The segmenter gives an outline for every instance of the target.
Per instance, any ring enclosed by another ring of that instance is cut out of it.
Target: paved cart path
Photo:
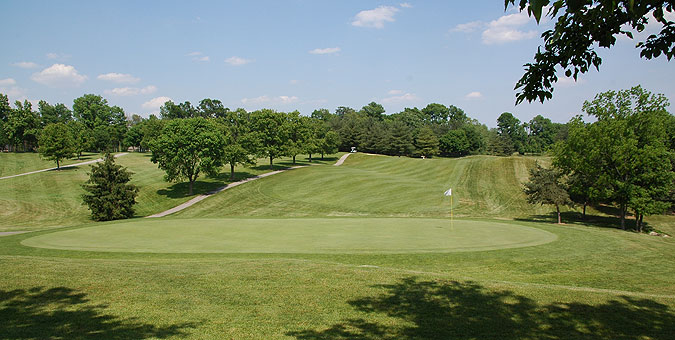
[[[0,180],[5,179],[28,175],[38,173],[50,171],[55,170],[58,168],[54,167],[52,168],[44,169],[13,175],[8,176],[0,177]],[[84,162],[73,164],[61,166],[60,169],[70,168],[71,167],[76,167],[82,165],[92,164],[95,163],[100,162],[104,159],[100,158],[98,159]],[[119,157],[129,154],[127,153],[121,153],[114,155],[114,157]]]
[[[338,166],[342,165],[349,155],[351,155],[351,153],[348,153],[344,155],[334,164],[334,166]]]

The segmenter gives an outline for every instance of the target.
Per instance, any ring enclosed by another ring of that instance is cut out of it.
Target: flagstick
[[[454,229],[453,217],[452,208],[452,196],[450,196],[450,199],[451,203],[450,201],[451,206],[450,207],[451,223],[451,231],[455,230]]]

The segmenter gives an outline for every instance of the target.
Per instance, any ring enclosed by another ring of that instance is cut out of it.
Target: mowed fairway
[[[23,240],[22,244],[34,247],[57,249],[120,252],[185,253],[391,253],[445,252],[486,250],[530,246],[551,242],[557,237],[553,234],[535,228],[491,222],[462,220],[452,224],[448,220],[434,219],[370,218],[340,218],[324,219],[309,218],[305,219],[230,219],[160,220],[127,222],[101,225],[47,234]]]
[[[68,189],[80,172],[53,172],[35,175],[33,182],[14,182],[0,192],[5,202],[23,201],[31,205],[14,205],[5,224],[46,229],[57,217],[64,227],[0,237],[0,339],[294,339],[298,340],[531,339],[672,339],[675,329],[675,240],[572,222],[565,225],[528,221],[545,218],[552,209],[526,204],[521,185],[534,162],[546,158],[477,156],[454,159],[414,159],[354,154],[340,167],[321,165],[293,170],[247,183],[208,198],[179,213],[162,218],[93,223],[76,206],[79,188]],[[185,199],[173,184],[162,183],[154,166],[142,155],[130,155],[124,162],[136,173],[136,181],[143,184],[138,211],[153,211]],[[62,212],[49,199],[48,181],[60,181],[56,191],[66,193]],[[672,233],[675,217],[661,216],[649,218],[650,226]],[[453,187],[453,204],[442,192]],[[68,209],[74,209],[77,218],[69,217]],[[219,179],[204,179],[213,186]],[[456,218],[450,224],[450,208]]]

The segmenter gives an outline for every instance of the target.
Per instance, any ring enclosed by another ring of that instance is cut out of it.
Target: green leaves
[[[129,218],[134,216],[134,211],[133,207],[138,191],[137,187],[128,183],[131,179],[131,172],[119,165],[115,164],[114,156],[109,153],[106,153],[103,161],[92,166],[89,180],[81,187],[89,193],[82,196],[84,203],[88,206],[92,213],[92,219],[99,221],[105,221]]]

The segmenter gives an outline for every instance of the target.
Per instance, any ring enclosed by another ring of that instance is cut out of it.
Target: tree
[[[224,106],[220,100],[216,100],[207,98],[200,101],[198,108],[198,115],[205,118],[224,118],[230,110]]]
[[[382,115],[385,113],[385,109],[382,105],[375,102],[372,102],[368,104],[364,106],[363,106],[359,113],[361,113],[367,117],[373,118],[378,120],[382,120],[383,119]]]
[[[225,163],[230,165],[230,179],[232,182],[235,178],[235,169],[236,165],[253,165],[257,162],[252,155],[256,149],[256,140],[255,135],[251,133],[248,121],[249,115],[243,108],[235,111],[228,111],[225,117],[219,120],[224,129],[225,141],[225,145],[223,157]]]
[[[561,184],[561,180],[562,172],[554,168],[547,169],[541,167],[537,162],[534,169],[530,169],[529,182],[525,183],[524,191],[530,204],[553,205],[556,207],[558,225],[561,223],[560,205],[567,205],[571,207],[572,203],[567,192]]]
[[[556,154],[555,164],[560,164],[562,169],[568,172],[572,178],[579,178],[580,186],[588,185],[590,189],[596,189],[589,195],[617,205],[619,209],[621,229],[626,229],[625,221],[629,208],[636,212],[636,227],[640,229],[641,216],[662,212],[669,207],[668,197],[674,191],[673,152],[669,147],[668,133],[665,129],[665,123],[673,116],[665,110],[669,103],[663,95],[654,95],[638,86],[629,90],[604,92],[595,96],[594,100],[585,102],[582,109],[597,120],[580,128],[580,123],[571,122],[567,142]]]
[[[270,162],[270,169],[273,165],[273,160],[288,153],[289,141],[289,125],[287,122],[287,114],[282,112],[278,112],[268,109],[251,112],[250,116],[252,129],[255,134],[257,141],[257,152],[259,156],[269,158]]]
[[[105,150],[111,148],[121,149],[122,142],[126,133],[127,125],[126,117],[124,112],[119,106],[109,106],[107,100],[97,95],[91,94],[87,94],[74,100],[73,109],[73,115],[77,121],[82,122],[88,129],[92,131],[94,138],[94,147],[98,150]]]
[[[71,135],[73,138],[73,150],[79,160],[81,156],[84,151],[92,149],[94,140],[93,132],[86,127],[83,122],[77,121],[69,121],[68,125]]]
[[[41,100],[38,105],[39,109],[39,113],[41,120],[41,124],[43,127],[49,124],[54,123],[66,123],[73,119],[71,110],[70,110],[63,104],[57,104],[53,106],[43,100]]]
[[[417,149],[415,152],[424,157],[432,157],[438,154],[439,150],[439,141],[433,132],[431,128],[427,127],[423,127],[420,131],[417,137],[415,145]]]
[[[545,15],[556,21],[554,28],[542,34],[544,45],[535,54],[533,63],[525,64],[525,73],[514,87],[522,91],[516,94],[516,104],[526,100],[530,102],[537,100],[542,101],[552,98],[553,86],[557,81],[557,68],[562,69],[567,77],[573,76],[576,80],[579,73],[585,73],[592,67],[599,69],[602,60],[595,51],[596,46],[610,49],[616,42],[619,35],[633,39],[633,32],[643,32],[651,15],[663,26],[658,34],[653,34],[638,43],[636,47],[641,49],[640,56],[647,59],[657,58],[663,53],[669,61],[675,54],[675,23],[664,16],[664,10],[672,13],[675,5],[672,0],[619,0],[615,1],[593,0],[505,0],[505,7],[516,5],[521,11],[525,10],[538,21]],[[548,8],[548,12],[543,14],[544,8]]]
[[[508,112],[504,112],[498,117],[497,122],[497,131],[499,135],[509,140],[514,149],[519,153],[522,154],[524,153],[524,149],[526,136],[524,128],[519,119],[518,119]]]
[[[130,182],[132,173],[122,166],[115,164],[114,156],[106,152],[103,162],[92,165],[89,179],[83,186],[84,190],[89,193],[82,196],[84,202],[89,208],[92,214],[92,219],[98,221],[105,221],[129,218],[134,216],[134,211],[133,207],[138,191],[136,186],[128,183]]]
[[[452,156],[457,157],[468,155],[470,151],[470,144],[466,132],[462,129],[457,130],[451,130],[443,136],[440,140],[440,149],[443,154]]]
[[[4,150],[5,146],[7,145],[9,141],[5,130],[7,126],[7,122],[10,114],[11,114],[12,110],[11,106],[9,104],[9,100],[7,96],[1,93],[0,94],[0,151]]]
[[[332,131],[326,131],[324,136],[320,140],[320,147],[321,159],[323,160],[325,154],[333,154],[338,151],[338,147],[340,143],[339,136],[336,132]]]
[[[390,154],[397,156],[410,156],[415,148],[413,144],[413,136],[411,128],[407,125],[401,121],[393,121],[390,125],[391,132],[391,137]]]
[[[44,127],[39,137],[38,142],[39,147],[38,150],[41,156],[49,160],[54,160],[57,165],[57,169],[60,169],[60,161],[64,159],[70,158],[75,155],[75,144],[72,136],[71,131],[65,123],[51,123]]]
[[[223,135],[218,131],[218,127],[212,122],[203,118],[189,118],[187,119],[177,119],[169,121],[163,129],[161,134],[151,144],[150,149],[152,153],[151,161],[158,164],[158,167],[166,172],[165,179],[169,181],[178,181],[187,180],[189,184],[188,195],[192,195],[194,183],[201,173],[205,173],[209,175],[215,175],[223,164],[225,141]]]
[[[5,131],[8,142],[14,146],[15,151],[21,144],[23,152],[31,150],[36,144],[40,125],[39,118],[36,113],[32,110],[32,105],[28,100],[24,100],[24,102],[16,101],[15,104],[16,108],[10,111],[5,124]]]

